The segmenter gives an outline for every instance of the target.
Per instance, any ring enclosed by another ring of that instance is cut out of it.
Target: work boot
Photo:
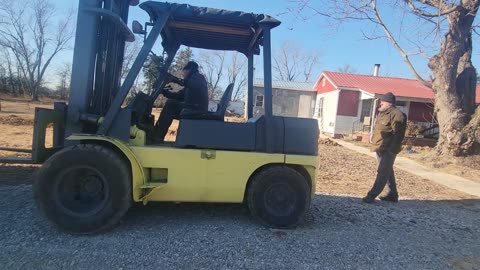
[[[373,203],[375,202],[375,198],[369,195],[366,196],[362,198],[362,202],[367,203]]]
[[[383,201],[396,202],[398,202],[398,195],[387,194],[386,196],[380,196],[379,199]]]

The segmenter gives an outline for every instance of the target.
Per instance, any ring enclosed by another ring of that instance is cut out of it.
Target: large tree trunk
[[[463,156],[478,153],[480,145],[480,109],[475,110],[476,71],[471,61],[472,49],[472,26],[480,1],[470,1],[470,3],[456,11],[449,14],[448,18],[450,27],[442,44],[440,52],[430,60],[429,65],[434,75],[432,86],[435,96],[435,108],[440,130],[440,136],[436,149],[438,154],[444,156]]]
[[[39,101],[38,91],[39,87],[35,86],[31,89],[31,97],[32,97],[31,101]]]

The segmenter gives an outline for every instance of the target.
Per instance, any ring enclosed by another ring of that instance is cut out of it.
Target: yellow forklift
[[[40,211],[58,227],[71,233],[85,234],[98,232],[112,227],[125,215],[133,203],[170,202],[246,203],[252,215],[268,226],[282,228],[294,227],[303,220],[315,191],[318,143],[318,125],[316,120],[273,116],[272,109],[271,30],[281,22],[267,15],[192,6],[187,4],[164,3],[149,1],[139,5],[150,16],[150,21],[143,24],[135,20],[130,28],[126,25],[129,9],[138,6],[138,0],[80,0],[79,4],[69,104],[56,103],[53,109],[36,109],[32,156],[27,162],[43,163],[36,176],[34,187],[35,198]],[[248,61],[247,108],[248,120],[244,123],[224,122],[224,114],[232,93],[233,84],[226,89],[217,110],[200,117],[180,119],[175,143],[149,144],[153,123],[152,106],[168,81],[166,72],[160,72],[151,95],[140,92],[124,107],[124,102],[136,78],[150,55],[163,71],[167,71],[181,45],[202,49],[236,51],[244,54]],[[263,57],[265,96],[264,115],[253,117],[253,75],[254,57],[261,52]],[[125,80],[121,81],[120,75],[126,42],[134,41],[136,35],[144,38],[144,43]],[[45,131],[48,125],[54,125],[53,147],[45,148]],[[152,51],[157,40],[163,48],[163,57],[157,57]],[[12,160],[0,159],[4,162],[20,162]]]

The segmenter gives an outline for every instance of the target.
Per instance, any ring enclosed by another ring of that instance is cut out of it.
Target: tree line
[[[74,31],[71,24],[73,15],[72,11],[63,16],[57,18],[55,6],[48,0],[36,0],[32,2],[25,0],[0,0],[0,15],[1,19],[0,36],[0,47],[2,51],[3,60],[0,67],[0,71],[3,89],[18,95],[29,95],[33,101],[37,101],[41,92],[46,90],[43,84],[46,72],[54,58],[62,51],[68,49],[73,36]]]

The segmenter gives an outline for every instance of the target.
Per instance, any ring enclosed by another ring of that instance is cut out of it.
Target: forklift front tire
[[[39,170],[34,185],[35,199],[40,210],[47,218],[61,229],[73,234],[88,234],[105,230],[115,225],[125,215],[132,203],[130,170],[126,160],[110,149],[96,144],[80,144],[60,151],[47,160]]]
[[[254,175],[249,186],[247,194],[247,201],[249,209],[252,215],[268,226],[276,228],[292,228],[299,224],[303,219],[310,206],[311,197],[310,196],[310,188],[304,176],[294,169],[283,165],[277,165],[266,168]]]

